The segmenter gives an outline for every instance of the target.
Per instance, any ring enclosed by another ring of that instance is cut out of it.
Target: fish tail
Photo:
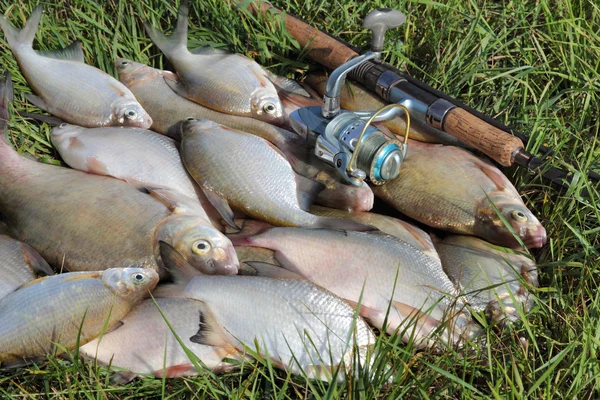
[[[147,21],[143,22],[147,32],[151,39],[168,58],[176,51],[182,49],[187,49],[187,33],[189,8],[187,0],[183,0],[179,8],[176,26],[171,35],[167,36],[162,32],[153,26]]]
[[[5,37],[11,48],[14,49],[17,47],[32,47],[33,42],[42,14],[42,6],[38,5],[31,14],[24,27],[20,30],[15,27],[2,15],[0,15],[0,25],[5,35]]]

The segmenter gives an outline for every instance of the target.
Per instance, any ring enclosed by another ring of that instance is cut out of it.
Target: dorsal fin
[[[36,50],[36,53],[42,56],[62,60],[67,60],[85,63],[84,59],[84,55],[81,42],[79,41],[75,41],[68,46],[62,49],[55,50],[43,51]]]

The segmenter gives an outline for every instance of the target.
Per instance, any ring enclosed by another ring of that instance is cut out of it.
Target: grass
[[[397,371],[392,385],[384,387],[381,380],[370,381],[360,376],[336,386],[294,378],[264,362],[247,362],[241,372],[176,380],[140,379],[126,385],[111,385],[107,371],[97,366],[51,358],[38,367],[0,372],[0,396],[8,398],[82,398],[97,399],[136,398],[392,398],[597,398],[600,394],[600,295],[600,211],[598,192],[583,172],[588,168],[600,169],[600,8],[594,0],[493,1],[489,0],[368,0],[357,2],[317,0],[278,2],[274,3],[364,50],[370,37],[360,26],[362,17],[372,8],[386,6],[398,8],[409,16],[405,25],[388,36],[384,55],[388,61],[433,86],[531,136],[527,149],[534,153],[543,145],[553,149],[552,164],[570,171],[576,177],[567,191],[558,192],[538,177],[519,170],[505,170],[548,231],[549,243],[535,254],[540,270],[541,284],[534,309],[507,329],[487,328],[485,340],[470,350],[449,350],[439,353],[417,351],[393,337],[380,336],[377,355],[389,361]],[[169,30],[177,12],[169,0],[127,1],[123,0],[93,1],[72,0],[43,3],[46,10],[34,45],[40,49],[55,49],[78,39],[82,41],[87,62],[114,74],[113,60],[119,56],[161,67],[169,67],[143,31],[142,18]],[[208,44],[249,55],[278,74],[300,79],[308,70],[320,68],[304,57],[302,50],[274,18],[256,19],[219,0],[194,1],[191,14],[190,47]],[[57,154],[49,145],[49,127],[14,116],[9,128],[17,149],[48,162],[57,162]],[[0,65],[12,73],[16,92],[15,111],[38,111],[24,101],[24,94],[30,91],[3,39]],[[35,4],[0,0],[0,10],[20,26]],[[593,193],[590,199],[581,196],[584,188]]]

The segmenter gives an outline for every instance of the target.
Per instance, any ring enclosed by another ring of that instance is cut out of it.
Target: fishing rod
[[[480,151],[505,167],[518,166],[540,175],[560,188],[567,189],[573,178],[567,173],[555,167],[549,166],[545,161],[551,153],[550,149],[542,146],[539,151],[544,155],[540,158],[526,151],[527,136],[510,128],[490,117],[380,60],[385,32],[401,25],[407,19],[400,11],[388,8],[372,10],[364,19],[363,27],[372,31],[371,49],[360,56],[359,50],[340,39],[321,31],[289,13],[285,13],[266,3],[248,5],[249,10],[254,14],[275,12],[281,15],[289,32],[307,51],[308,56],[323,66],[334,70],[328,79],[323,105],[320,111],[313,107],[299,110],[292,118],[296,130],[300,129],[305,134],[319,122],[325,126],[340,113],[339,103],[340,91],[347,76],[357,81],[386,101],[405,106],[412,117],[422,122],[430,129],[437,130],[443,137],[443,132]],[[592,183],[600,183],[600,175],[588,169],[587,174]],[[387,118],[401,114],[397,109],[381,116]],[[399,157],[393,167],[398,169],[403,158]],[[395,177],[398,173],[392,172],[386,176]]]

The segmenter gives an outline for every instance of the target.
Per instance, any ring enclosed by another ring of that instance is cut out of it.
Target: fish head
[[[158,274],[155,270],[147,268],[111,268],[102,272],[101,278],[104,285],[111,288],[117,296],[129,298],[133,300],[140,299],[144,297],[155,288],[159,280]]]
[[[121,58],[117,58],[115,64],[118,73],[119,81],[129,87],[134,82],[142,79],[147,76],[151,72],[151,68],[146,65],[126,59]]]
[[[519,244],[505,224],[503,220],[506,220],[512,229],[523,242],[527,248],[539,248],[545,245],[547,239],[546,235],[546,231],[539,221],[517,196],[508,191],[489,192],[487,197],[482,200],[477,210],[477,218],[475,224],[475,230],[476,234],[498,244],[510,247],[520,246]]]
[[[251,113],[254,118],[273,124],[278,125],[283,124],[285,120],[283,112],[283,107],[280,99],[276,92],[273,88],[263,88],[261,87],[253,92],[251,99]]]
[[[233,275],[237,274],[239,266],[239,262],[233,245],[230,240],[222,233],[213,227],[204,225],[194,224],[173,237],[173,246],[188,262],[191,266],[205,274],[214,275]]]
[[[150,116],[135,99],[128,98],[127,96],[122,96],[113,103],[113,113],[112,113],[114,125],[146,129],[150,128],[153,122]]]

